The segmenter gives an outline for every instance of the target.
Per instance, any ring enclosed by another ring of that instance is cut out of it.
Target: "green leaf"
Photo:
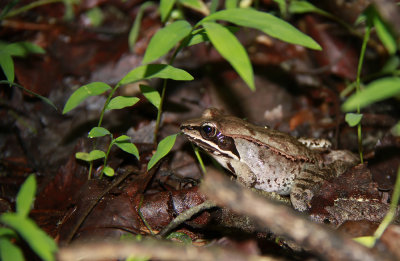
[[[207,22],[203,24],[203,25],[212,43],[217,50],[233,67],[246,83],[247,83],[251,90],[255,90],[254,80],[253,75],[253,70],[251,65],[250,60],[244,48],[241,44],[236,38],[229,30],[222,26],[216,23],[211,22]]]
[[[374,245],[376,241],[376,237],[374,236],[361,236],[363,237],[359,237],[353,238],[353,240],[369,248],[372,248]]]
[[[166,64],[151,64],[147,65],[140,66],[134,69],[127,74],[118,84],[121,85],[128,84],[139,80],[155,78],[169,79],[178,80],[193,80],[193,78],[190,74],[185,71]]]
[[[9,44],[5,47],[5,51],[11,55],[12,56],[24,57],[28,55],[29,54],[45,54],[45,50],[39,46],[30,42],[24,42],[26,41],[22,42],[18,42]]]
[[[288,7],[287,9],[287,4],[285,0],[272,0],[279,6],[279,10],[281,14],[281,16],[286,17],[287,15]]]
[[[76,107],[87,98],[91,96],[94,96],[99,95],[105,92],[106,91],[111,89],[111,88],[108,84],[101,82],[94,82],[89,84],[82,86],[75,91],[74,92],[67,101],[65,105],[63,110],[63,114],[64,114],[70,111]]]
[[[140,159],[138,150],[136,146],[132,143],[130,141],[130,137],[129,137],[125,135],[122,135],[113,141],[115,142],[114,144],[120,148],[122,150],[134,156],[139,160]]]
[[[301,32],[290,24],[270,14],[247,8],[236,8],[232,9],[224,10],[209,15],[199,22],[199,24],[203,24],[204,22],[218,20],[222,20],[246,27],[258,29],[271,36],[286,42],[300,45],[317,50],[322,50],[321,46],[308,36]]]
[[[152,6],[156,5],[152,2],[150,1],[147,1],[140,6],[139,10],[136,15],[134,22],[131,29],[129,33],[128,41],[131,52],[132,51],[138,37],[140,28],[141,22],[145,9],[151,6]]]
[[[353,127],[359,124],[363,116],[363,114],[351,113],[346,113],[345,117],[345,121],[347,122],[350,127]]]
[[[14,230],[13,230],[9,228],[4,227],[0,227],[0,237],[17,237],[17,235]]]
[[[16,212],[17,214],[22,216],[23,217],[27,217],[30,211],[33,204],[37,186],[36,183],[35,175],[31,174],[25,181],[22,185],[17,196],[16,203]]]
[[[0,216],[0,221],[10,227],[17,231],[17,232],[29,245],[36,254],[44,260],[48,261],[55,260],[54,255],[57,249],[57,246],[52,238],[51,238],[42,230],[30,219],[14,213],[5,213]]]
[[[383,100],[394,96],[400,94],[400,77],[386,77],[372,82],[366,86],[364,90],[363,90],[358,93],[354,94],[350,97],[347,100],[342,106],[342,110],[348,112],[346,111],[351,111],[356,109],[358,104],[362,108],[366,106],[375,102]]]
[[[400,137],[400,121],[398,122],[397,123],[397,124],[392,127],[390,131],[394,137],[395,136]]]
[[[329,17],[333,16],[332,15],[325,11],[316,7],[312,4],[306,1],[290,1],[289,9],[289,13],[296,14],[296,13],[299,14],[311,12],[323,15]]]
[[[199,12],[206,16],[207,14],[208,16],[210,12],[207,7],[203,2],[204,1],[198,0],[179,0],[179,4],[180,3],[184,6]]]
[[[106,156],[104,151],[98,150],[94,150],[89,153],[83,152],[77,152],[75,155],[76,158],[84,161],[88,162],[103,158]]]
[[[88,162],[92,161],[90,159],[90,154],[86,152],[78,152],[75,154],[75,158],[81,160]]]
[[[172,232],[165,238],[169,240],[174,239],[179,240],[181,242],[185,244],[191,244],[192,242],[191,238],[186,234],[182,232]]]
[[[372,20],[374,27],[375,25],[376,32],[379,38],[380,39],[390,55],[392,55],[396,53],[397,49],[397,45],[395,37],[393,35],[390,30],[388,25],[383,21],[379,14],[375,11]]]
[[[88,135],[89,138],[93,138],[102,137],[106,135],[110,135],[111,133],[106,129],[102,127],[95,127],[91,129]]]
[[[114,169],[108,166],[105,166],[103,170],[103,173],[108,176],[110,177],[114,176],[115,173]]]
[[[220,1],[218,0],[211,0],[211,2],[209,6],[210,6],[210,13],[212,13],[216,12],[217,9]]]
[[[209,39],[206,32],[204,28],[194,30],[191,36],[189,36],[190,38],[186,46],[190,46],[198,44],[204,42],[208,42],[209,40]],[[225,26],[232,34],[236,33],[239,29],[238,27],[234,26]]]
[[[381,74],[391,74],[395,73],[395,72],[400,65],[400,58],[397,56],[391,56],[386,62],[380,71]]]
[[[164,23],[170,13],[176,1],[177,0],[161,0],[160,3],[159,9],[161,16],[162,23],[163,21]]]
[[[0,14],[0,20],[2,20],[15,5],[17,5],[20,0],[12,0],[8,2],[3,8],[3,9]]]
[[[0,260],[5,261],[25,261],[23,254],[20,248],[10,242],[11,241],[5,238],[0,238]]]
[[[160,102],[161,104],[161,99],[160,94],[156,90],[149,86],[145,85],[140,85],[140,89],[142,93],[146,98],[148,100],[159,110]]]
[[[147,170],[149,170],[161,159],[169,153],[169,152],[172,148],[175,142],[177,134],[173,134],[164,138],[164,139],[160,141],[158,145],[155,153],[150,160],[147,167]]]
[[[104,20],[104,15],[102,9],[96,6],[86,11],[85,16],[90,20],[90,24],[94,27],[97,27],[101,25]]]
[[[117,96],[111,100],[106,109],[107,110],[117,109],[121,109],[127,107],[132,106],[137,103],[140,99],[136,97]]]
[[[14,64],[11,56],[9,53],[2,51],[0,51],[0,66],[2,69],[8,81],[12,83],[14,82],[14,76],[15,78],[14,71]]]
[[[53,102],[49,99],[31,91],[22,86],[18,84],[3,80],[0,80],[0,84],[7,84],[11,86],[15,86],[34,96],[40,99],[44,102],[51,106],[56,110],[57,110],[57,108]]]
[[[188,22],[184,20],[180,20],[172,23],[163,28],[156,32],[156,34],[151,38],[150,42],[147,47],[142,63],[146,64],[155,60],[159,58],[167,53],[180,41],[188,35],[191,31],[192,27]]]
[[[130,142],[131,138],[129,136],[125,135],[122,135],[120,136],[113,141],[115,142]]]
[[[238,4],[238,0],[225,0],[225,9],[230,9],[239,7],[237,6]]]

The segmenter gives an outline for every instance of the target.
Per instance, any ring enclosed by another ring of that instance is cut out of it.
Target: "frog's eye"
[[[201,130],[200,131],[203,138],[210,138],[215,137],[216,133],[217,133],[217,129],[212,125],[208,123],[206,123],[201,126]]]

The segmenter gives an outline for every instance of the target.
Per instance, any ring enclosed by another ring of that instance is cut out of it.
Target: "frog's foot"
[[[297,210],[301,211],[305,211],[309,209],[311,205],[310,204],[312,198],[313,198],[315,190],[318,189],[321,184],[330,177],[329,169],[321,168],[315,165],[306,165],[301,171],[299,175],[295,179],[291,190],[290,197],[293,207]]]
[[[310,207],[310,202],[314,195],[314,194],[311,190],[307,189],[295,189],[293,186],[292,192],[290,195],[290,200],[292,204],[293,207],[297,210],[302,212],[308,210],[311,206]]]

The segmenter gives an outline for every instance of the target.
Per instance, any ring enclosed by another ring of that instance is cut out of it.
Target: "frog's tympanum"
[[[285,133],[268,128],[254,125],[236,117],[225,115],[216,109],[207,109],[200,118],[186,121],[181,125],[181,129],[188,139],[206,151],[227,169],[236,176],[238,181],[249,187],[269,192],[275,192],[281,195],[289,195],[294,208],[300,211],[306,211],[310,206],[310,202],[315,192],[323,181],[341,174],[350,166],[356,164],[357,158],[348,151],[327,151],[327,141],[319,141],[303,139],[299,140]],[[321,148],[318,144],[323,144],[324,157]]]

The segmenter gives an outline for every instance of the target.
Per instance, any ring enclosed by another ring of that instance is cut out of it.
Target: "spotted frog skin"
[[[181,130],[188,139],[206,151],[222,165],[236,176],[238,181],[246,186],[269,192],[273,192],[283,195],[290,195],[290,199],[294,208],[300,211],[306,211],[310,206],[310,202],[315,192],[323,181],[342,174],[347,167],[356,164],[357,158],[348,151],[329,151],[326,157],[322,156],[320,147],[314,149],[316,143],[306,139],[299,140],[285,133],[265,127],[257,126],[236,117],[225,115],[220,111],[214,108],[205,110],[201,118],[188,120],[181,125]],[[312,150],[304,144],[311,144]]]

